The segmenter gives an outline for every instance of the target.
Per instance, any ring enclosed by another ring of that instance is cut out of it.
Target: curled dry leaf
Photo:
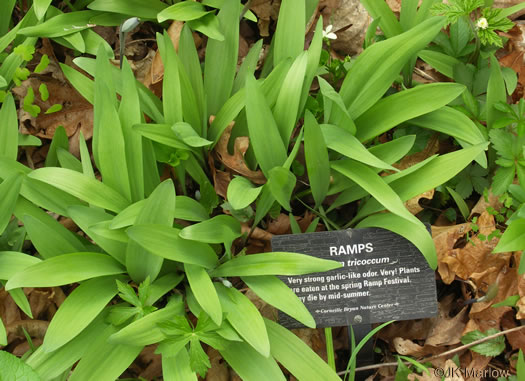
[[[47,330],[49,323],[48,321],[38,320],[18,320],[6,325],[6,330],[8,338],[8,343],[9,343],[16,338],[25,338],[22,328],[26,330],[31,337],[36,338],[43,339]]]
[[[228,150],[228,144],[234,124],[234,122],[231,122],[223,133],[214,150],[217,156],[218,160],[231,170],[245,177],[256,184],[265,184],[266,179],[260,170],[254,171],[249,168],[246,163],[244,157],[249,147],[249,137],[236,137],[234,144],[234,152],[232,156]]]
[[[435,193],[434,188],[430,190],[425,192],[421,194],[416,196],[405,202],[405,204],[407,208],[410,212],[411,213],[415,215],[422,211],[424,208],[420,206],[419,202],[420,202],[421,199],[432,199]]]
[[[277,219],[271,221],[269,224],[267,231],[273,234],[278,235],[289,234],[291,231],[289,216],[285,214],[281,213],[278,217]]]

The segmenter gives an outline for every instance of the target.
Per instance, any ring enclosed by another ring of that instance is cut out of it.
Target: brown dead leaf
[[[432,319],[433,325],[429,331],[425,341],[425,346],[429,345],[435,347],[448,345],[452,345],[460,343],[462,333],[466,323],[468,311],[466,307],[454,316],[451,317],[451,311],[455,308],[457,303],[453,294],[449,294],[440,301],[438,308],[438,316]]]
[[[398,164],[393,164],[393,168],[394,167],[400,170],[407,169],[415,164],[419,163],[436,154],[439,150],[439,138],[438,140],[439,135],[437,134],[432,135],[423,151],[419,152],[409,155],[405,156]]]
[[[472,208],[470,216],[471,217],[478,214],[481,214],[486,211],[489,206],[497,210],[501,209],[503,205],[499,200],[499,196],[495,196],[489,188],[488,197],[486,201],[484,196],[481,196],[476,205]]]
[[[250,236],[250,240],[256,240],[269,241],[273,238],[273,234],[270,233],[260,228],[257,227],[256,226]],[[246,223],[241,224],[241,231],[243,234],[247,234],[251,231],[251,227]]]
[[[394,337],[398,337],[402,331],[403,335],[403,338],[413,340],[422,340],[426,339],[430,330],[434,324],[433,319],[429,318],[427,319],[411,320],[395,322],[380,330],[377,337],[387,342],[391,341]]]
[[[260,170],[254,171],[249,168],[245,162],[244,157],[249,146],[249,137],[236,137],[234,145],[234,152],[232,156],[228,150],[228,145],[234,124],[234,122],[231,122],[223,133],[214,150],[219,161],[223,163],[226,167],[244,176],[256,184],[265,184],[266,179]]]
[[[139,360],[144,364],[143,369],[138,376],[147,380],[152,380],[160,378],[162,375],[162,356],[154,353],[156,346],[146,346],[139,356]]]
[[[525,330],[519,330],[506,335],[506,338],[508,342],[514,350],[521,349],[525,351]],[[501,329],[506,330],[511,329],[517,327],[518,325],[514,316],[514,312],[512,310],[507,313],[505,313],[501,320]]]
[[[291,232],[289,216],[285,214],[281,213],[278,217],[277,219],[271,221],[267,229],[268,232],[275,235],[280,235],[287,234]]]
[[[468,364],[466,368],[469,369],[482,370],[486,368],[492,359],[492,357],[488,357],[474,352],[472,352],[472,361]],[[471,376],[468,376],[466,380],[467,381],[481,380],[479,379],[481,378]]]
[[[93,134],[93,110],[92,105],[88,102],[69,85],[52,78],[41,76],[37,78],[31,78],[23,82],[22,85],[13,89],[14,93],[22,103],[29,87],[33,89],[35,96],[35,100],[34,104],[41,108],[41,112],[35,119],[21,108],[20,114],[21,132],[25,134],[30,134],[41,138],[52,139],[55,131],[58,126],[63,126],[67,134],[70,138],[81,130],[86,139],[90,139]],[[49,97],[45,102],[41,100],[39,92],[39,85],[44,84],[48,87]],[[60,104],[64,108],[60,111],[49,114],[45,114],[45,111],[54,104]]]
[[[487,240],[481,241],[477,235],[471,237],[469,242],[463,248],[445,247],[439,247],[438,256],[439,265],[438,270],[444,282],[448,284],[453,280],[455,275],[465,280],[470,278],[473,274],[482,272],[491,267],[495,267],[496,275],[504,266],[508,267],[511,253],[491,254],[498,241],[496,237],[489,241]],[[496,229],[494,217],[485,211],[479,218],[477,222],[479,229],[478,234],[482,234],[486,237]]]
[[[207,373],[206,377],[206,381],[230,381],[230,374],[229,370],[224,361],[222,357],[218,351],[211,347],[209,347],[207,351],[208,356],[210,360],[211,366]]]
[[[425,209],[419,205],[419,203],[421,199],[427,199],[431,200],[433,197],[435,192],[433,188],[430,190],[425,192],[419,195],[412,198],[405,202],[405,205],[410,212],[411,213],[415,215]]]
[[[455,279],[455,274],[447,265],[441,261],[448,256],[450,251],[452,250],[457,241],[467,233],[471,231],[471,223],[466,223],[457,225],[441,227],[437,226],[432,226],[432,235],[436,248],[438,259],[438,271],[444,283],[449,284]]]
[[[303,329],[292,329],[291,331],[295,334],[313,350],[324,360],[327,361],[326,347],[324,335],[320,329],[313,329],[305,328]]]
[[[395,337],[391,343],[396,352],[402,355],[412,356],[417,357],[421,357],[429,355],[433,355],[443,351],[439,348],[428,346],[422,346],[410,340],[405,339],[400,337]]]

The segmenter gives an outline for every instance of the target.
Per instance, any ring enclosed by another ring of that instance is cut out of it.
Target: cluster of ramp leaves
[[[42,345],[25,361],[42,380],[51,380],[74,368],[70,381],[118,379],[147,345],[158,344],[165,380],[197,380],[197,374],[204,375],[210,364],[201,342],[215,348],[244,380],[285,380],[279,362],[300,380],[338,380],[336,373],[296,336],[273,321],[265,320],[251,301],[225,278],[239,277],[262,299],[309,327],[316,326],[311,314],[276,275],[298,275],[335,269],[341,264],[299,254],[278,252],[246,255],[232,253],[232,243],[242,235],[240,222],[230,215],[214,215],[217,197],[206,173],[207,157],[231,122],[235,120],[235,136],[249,136],[251,146],[246,157],[252,167],[259,167],[267,181],[261,186],[240,175],[230,183],[227,196],[233,208],[242,209],[256,202],[255,227],[276,203],[289,212],[297,178],[290,168],[303,142],[308,177],[316,208],[321,208],[328,195],[339,194],[332,208],[368,197],[352,223],[389,229],[407,238],[417,246],[434,269],[437,264],[435,247],[424,225],[404,208],[404,201],[446,182],[480,156],[488,145],[474,124],[446,106],[463,92],[463,85],[446,83],[422,85],[387,96],[383,96],[408,62],[430,43],[446,23],[443,18],[427,16],[404,32],[391,25],[392,37],[369,47],[354,61],[339,92],[319,77],[324,109],[321,119],[304,109],[317,70],[322,47],[322,19],[317,23],[311,45],[304,51],[307,10],[304,0],[283,0],[272,47],[273,51],[258,79],[253,74],[262,43],[257,44],[237,72],[240,0],[191,2],[185,1],[169,7],[160,1],[94,0],[88,10],[62,14],[47,1],[34,1],[35,24],[19,29],[20,36],[56,38],[98,58],[76,58],[76,65],[92,76],[94,80],[66,65],[61,66],[70,83],[94,106],[93,167],[84,137],[79,140],[81,160],[58,156],[55,165],[33,170],[17,162],[18,124],[14,99],[8,95],[1,107],[0,148],[0,234],[13,216],[22,221],[38,256],[12,251],[0,251],[0,279],[19,307],[31,318],[31,311],[22,287],[53,287],[78,283],[52,319]],[[122,71],[110,64],[111,50],[102,42],[93,52],[93,44],[87,44],[90,24],[116,25],[136,12],[146,19],[185,21],[177,53],[167,33],[156,35],[165,70],[161,100],[135,79],[128,61],[124,60]],[[409,136],[371,147],[367,144],[390,129],[406,121],[453,136],[466,148],[433,158],[399,172],[391,166],[408,153],[416,137]],[[201,190],[201,201],[177,193],[172,179],[161,181],[157,165],[162,152],[184,159],[175,169],[183,179],[187,173]],[[202,71],[191,32],[200,31],[209,37]],[[46,212],[71,218],[90,240],[67,230]],[[6,344],[5,328],[0,325],[0,344]],[[384,178],[378,174],[385,168],[397,172]],[[189,322],[187,308],[197,319],[195,327]],[[300,120],[305,120],[297,136],[292,135]],[[331,175],[337,173],[339,181],[330,183]],[[184,226],[174,223],[174,219],[185,220]],[[128,284],[138,285],[138,294]]]

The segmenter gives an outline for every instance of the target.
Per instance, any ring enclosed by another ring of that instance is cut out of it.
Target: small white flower
[[[489,25],[487,19],[483,17],[476,21],[476,27],[479,29],[487,29]]]
[[[337,39],[337,35],[336,34],[332,32],[333,26],[331,24],[327,26],[325,30],[323,30],[323,38],[325,38],[333,40]]]

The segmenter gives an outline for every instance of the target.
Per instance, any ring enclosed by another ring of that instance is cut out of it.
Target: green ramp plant
[[[256,80],[255,69],[262,43],[256,44],[237,72],[240,1],[223,2],[216,17],[221,36],[209,36],[203,72],[191,34],[197,27],[188,21],[182,30],[178,53],[165,33],[156,37],[165,68],[162,101],[135,80],[126,59],[121,70],[109,64],[110,55],[103,46],[97,49],[97,59],[77,58],[74,63],[95,77],[93,81],[66,65],[61,66],[71,83],[94,107],[93,157],[103,181],[96,180],[85,140],[80,138],[81,161],[66,155],[58,133],[55,140],[58,167],[53,166],[32,170],[16,162],[16,119],[14,103],[4,102],[1,112],[11,120],[0,129],[9,139],[0,153],[0,178],[9,185],[21,185],[2,206],[0,223],[14,216],[23,223],[39,257],[15,251],[0,256],[14,271],[3,276],[11,293],[23,287],[46,287],[79,283],[55,315],[43,343],[26,361],[44,380],[60,376],[78,362],[70,379],[115,379],[129,366],[145,345],[158,344],[165,379],[191,380],[205,373],[209,363],[200,342],[216,348],[241,377],[254,380],[285,379],[276,360],[300,379],[338,379],[334,372],[295,336],[275,323],[263,319],[253,305],[227,278],[239,277],[262,298],[311,328],[315,323],[305,307],[275,275],[294,275],[333,269],[340,264],[291,253],[246,254],[232,250],[232,242],[241,236],[240,222],[232,216],[215,214],[219,200],[209,178],[208,156],[233,120],[232,137],[249,136],[251,145],[245,157],[247,167],[261,170],[265,184],[252,184],[250,177],[237,177],[229,184],[228,200],[235,212],[256,205],[252,226],[256,227],[273,208],[293,211],[293,201],[302,200],[293,166],[299,148],[304,145],[309,189],[316,205],[313,209],[327,225],[338,227],[327,214],[338,206],[363,199],[362,206],[351,224],[389,228],[413,241],[434,268],[436,264],[435,248],[425,226],[405,209],[403,201],[445,182],[483,154],[487,140],[472,121],[447,105],[464,92],[464,85],[445,83],[420,85],[385,96],[404,67],[435,38],[445,23],[442,17],[429,17],[410,29],[368,47],[352,64],[339,91],[319,76],[321,113],[307,110],[310,87],[318,70],[322,47],[322,19],[318,22],[310,48],[304,52],[304,31],[311,7],[298,0],[285,0],[282,4],[274,40],[261,75]],[[406,121],[453,136],[466,148],[433,158],[383,178],[378,174],[406,155],[415,141],[413,135],[374,145],[378,136]],[[89,23],[112,12],[110,22],[123,22],[123,2],[103,2],[120,6],[113,9],[95,10],[96,0],[88,11],[66,13]],[[69,232],[45,211],[72,218],[90,240]],[[172,180],[160,181],[158,162],[172,166],[177,176],[177,186],[184,195],[176,195]],[[64,29],[63,17],[50,17],[48,28]],[[327,196],[339,194],[336,203],[325,210]],[[166,19],[180,17],[180,13],[164,12]],[[150,13],[153,20],[166,7]],[[34,29],[25,29],[25,35],[38,34]],[[190,197],[198,187],[198,201]]]

